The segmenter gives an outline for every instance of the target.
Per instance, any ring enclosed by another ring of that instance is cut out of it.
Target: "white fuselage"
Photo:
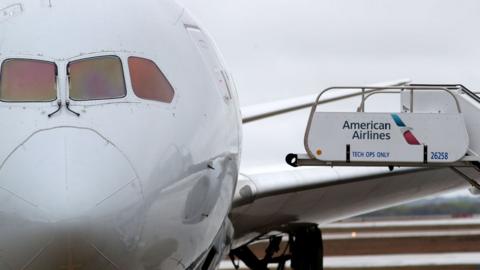
[[[222,243],[215,248],[220,254],[230,233],[228,214],[238,175],[241,135],[241,122],[237,96],[214,45],[184,10],[171,1],[161,0],[126,1],[110,0],[0,0],[0,59],[33,59],[54,62],[58,68],[56,101],[47,102],[0,102],[0,270],[15,269],[86,269],[90,270],[111,269],[133,270],[198,268],[214,244]],[[67,66],[71,61],[106,55],[118,56],[122,61],[127,94],[125,98],[83,101],[70,100]],[[127,60],[131,55],[153,60],[174,88],[175,96],[171,103],[140,99],[132,90]],[[63,104],[61,110],[49,118],[48,114],[56,110],[58,100]],[[70,109],[81,114],[79,118],[65,107],[67,101],[71,103]]]

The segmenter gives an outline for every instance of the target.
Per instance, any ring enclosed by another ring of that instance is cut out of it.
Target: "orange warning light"
[[[321,149],[317,149],[316,153],[318,157],[319,156],[323,154],[321,153],[323,153]]]

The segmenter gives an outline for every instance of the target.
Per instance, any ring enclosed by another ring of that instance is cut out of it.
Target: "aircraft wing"
[[[316,99],[319,94],[314,94],[295,98],[271,102],[270,103],[254,105],[245,107],[242,107],[242,113],[243,123],[247,123],[260,120],[274,116],[291,112],[307,108],[312,106]],[[399,86],[406,85],[412,81],[409,79],[403,79],[399,80],[369,85],[369,86],[374,87]],[[336,100],[336,98],[330,98],[322,102],[325,103],[331,102]],[[345,98],[344,96],[339,98]]]
[[[287,171],[266,173],[254,175],[242,175],[239,180],[231,212],[231,217],[235,230],[235,246],[242,245],[260,235],[277,229],[284,225],[292,223],[305,222],[324,224],[376,210],[400,204],[443,192],[468,188],[469,184],[464,178],[470,172],[464,171],[465,175],[457,170],[449,168],[425,169],[397,169],[391,172],[388,168],[338,168],[324,167],[320,168],[298,168]]]

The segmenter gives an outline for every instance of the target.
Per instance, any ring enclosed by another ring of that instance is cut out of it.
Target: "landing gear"
[[[323,244],[321,231],[316,224],[295,224],[286,227],[284,232],[288,237],[288,241],[281,241],[286,239],[280,235],[273,236],[269,237],[269,243],[265,251],[262,259],[258,258],[261,256],[258,251],[254,251],[247,245],[231,251],[230,256],[236,268],[240,267],[235,262],[235,258],[241,260],[249,269],[256,270],[268,270],[268,264],[277,264],[277,270],[283,270],[287,262],[290,261],[291,268],[295,270],[323,270]]]
[[[292,256],[291,261],[291,265],[292,269],[299,270],[316,270],[323,269],[323,247],[322,234],[319,228],[315,225],[310,225],[292,233],[290,238],[291,238],[290,248]]]

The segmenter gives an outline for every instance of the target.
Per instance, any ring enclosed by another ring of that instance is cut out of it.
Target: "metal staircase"
[[[480,193],[480,134],[480,97],[461,84],[411,84],[397,87],[331,87],[321,92],[312,106],[304,138],[305,154],[289,154],[286,159],[287,163],[294,167],[303,166],[371,166],[380,167],[385,166],[392,170],[397,167],[419,167],[423,168],[442,167],[450,167],[469,181],[472,185],[472,193]],[[357,98],[360,102],[353,112],[336,112],[322,110],[322,100],[326,95],[339,92],[348,93],[342,98],[336,98],[340,101],[346,99]],[[368,111],[370,106],[374,107],[375,101],[380,102],[375,98],[382,95],[396,95],[397,108],[387,112]]]

